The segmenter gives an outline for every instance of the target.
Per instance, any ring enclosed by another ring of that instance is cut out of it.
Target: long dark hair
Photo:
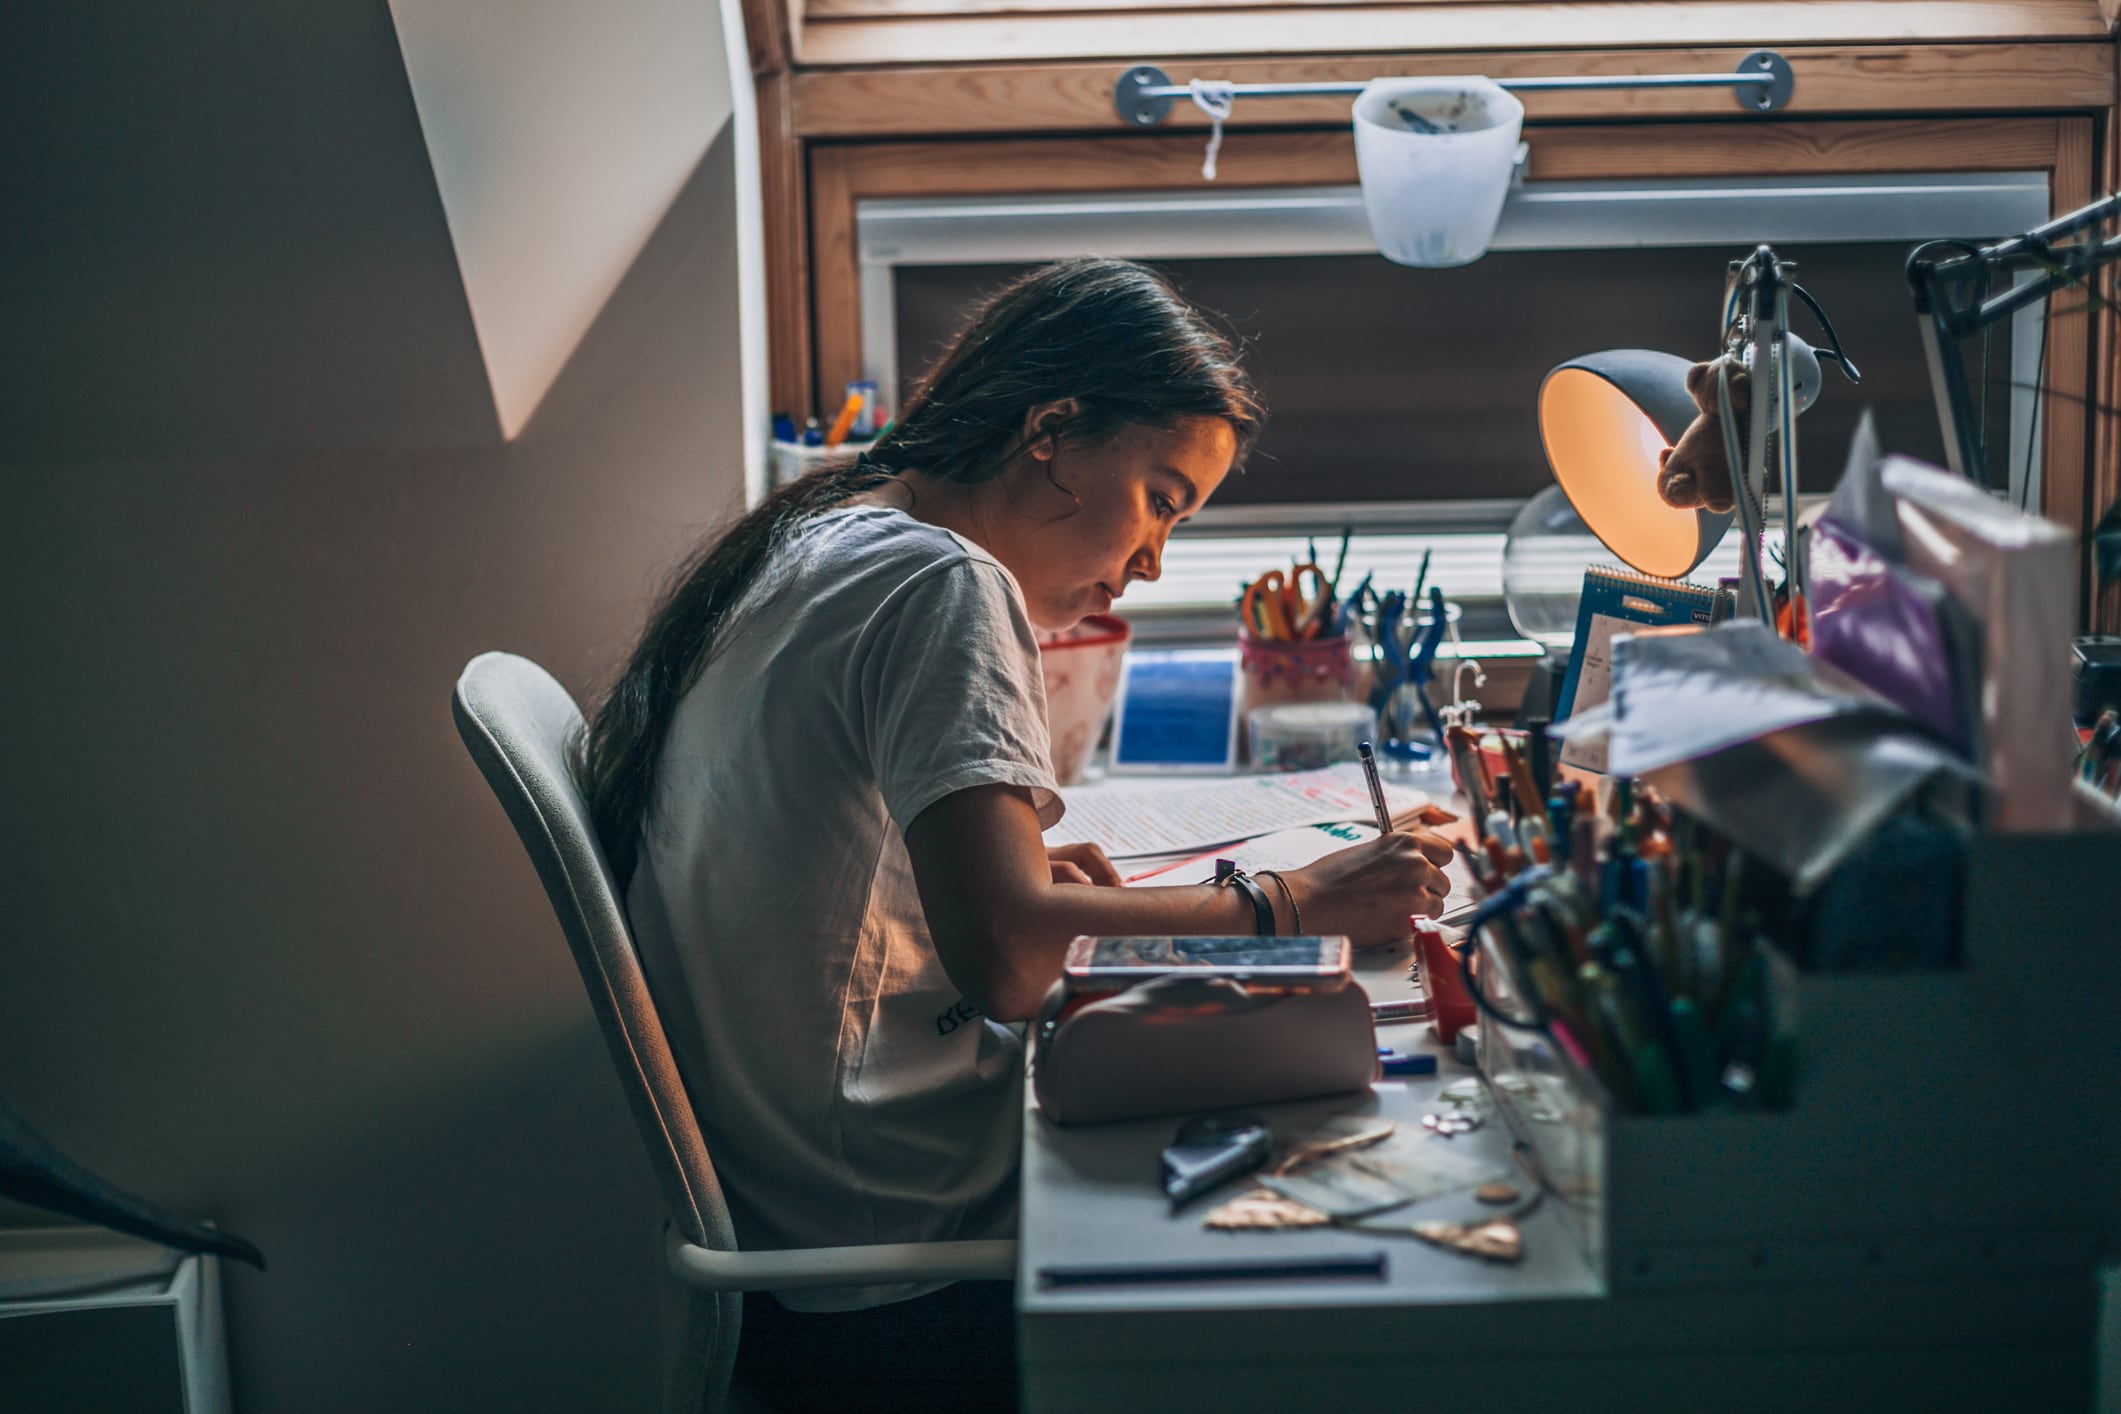
[[[1228,337],[1153,271],[1126,261],[1084,258],[1049,265],[1015,280],[978,308],[894,424],[856,463],[821,468],[778,490],[678,567],[625,668],[602,700],[576,748],[575,770],[600,838],[622,889],[634,870],[665,737],[678,704],[729,636],[731,611],[802,522],[909,469],[963,485],[998,476],[1025,448],[1025,415],[1037,404],[1074,399],[1076,413],[1039,434],[1073,444],[1100,444],[1130,425],[1165,425],[1185,417],[1222,418],[1236,433],[1239,462],[1256,438],[1265,413]]]

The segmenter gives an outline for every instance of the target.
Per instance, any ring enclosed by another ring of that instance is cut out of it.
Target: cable
[[[1468,934],[1467,939],[1456,949],[1463,981],[1478,1010],[1502,1024],[1524,1030],[1546,1032],[1549,1016],[1544,1006],[1529,988],[1524,998],[1533,1010],[1530,1017],[1513,1017],[1500,1010],[1487,995],[1472,967],[1472,956],[1479,946],[1477,934]]]
[[[1801,285],[1792,281],[1790,287],[1806,304],[1820,324],[1830,348],[1829,352],[1819,353],[1818,357],[1831,359],[1839,364],[1852,385],[1861,385],[1861,373],[1844,352],[1834,328],[1817,300]]]

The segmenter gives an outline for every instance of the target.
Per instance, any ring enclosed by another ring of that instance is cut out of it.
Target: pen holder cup
[[[1396,263],[1417,267],[1448,267],[1468,264],[1485,252],[1524,156],[1520,136],[1525,106],[1512,93],[1484,77],[1384,77],[1371,82],[1352,105],[1354,143],[1366,213],[1380,253]]]
[[[867,445],[844,442],[836,447],[812,446],[776,441],[770,445],[769,476],[773,487],[785,486],[820,468],[851,463]]]
[[[1092,614],[1067,631],[1041,639],[1041,660],[1048,720],[1051,765],[1061,785],[1078,784],[1103,732],[1114,702],[1131,630],[1128,622],[1113,615]]]
[[[1346,701],[1354,698],[1354,661],[1348,635],[1310,640],[1284,641],[1256,637],[1242,625],[1238,635],[1240,666],[1239,721],[1244,724],[1254,708],[1283,702]],[[1248,741],[1242,747],[1249,754]]]

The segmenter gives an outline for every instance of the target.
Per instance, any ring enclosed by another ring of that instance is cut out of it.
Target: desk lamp
[[[1731,473],[1734,509],[1722,512],[1665,503],[1657,488],[1664,456],[1701,412],[1687,386],[1688,360],[1648,350],[1613,350],[1572,359],[1548,373],[1539,398],[1541,432],[1547,458],[1564,492],[1590,530],[1628,565],[1648,575],[1677,579],[1692,571],[1721,539],[1736,514],[1745,533],[1739,612],[1774,621],[1760,560],[1766,493],[1771,461],[1779,470],[1784,495],[1785,545],[1798,544],[1794,421],[1818,396],[1822,356],[1839,362],[1853,382],[1861,377],[1844,356],[1818,304],[1788,277],[1793,269],[1763,245],[1744,261],[1732,262],[1724,303],[1725,356],[1714,366],[1724,454]],[[1793,291],[1815,311],[1833,348],[1824,356],[1788,330],[1788,300]],[[1752,395],[1749,433],[1741,444],[1728,383],[1734,368],[1748,378]],[[1801,556],[1788,558],[1793,592],[1803,594]]]
[[[1675,579],[1689,574],[1724,537],[1733,513],[1671,507],[1657,494],[1658,475],[1663,457],[1699,412],[1686,386],[1688,359],[1653,350],[1617,349],[1581,356],[1555,367],[1543,381],[1538,400],[1540,432],[1547,459],[1564,494],[1589,530],[1627,565],[1646,574]]]

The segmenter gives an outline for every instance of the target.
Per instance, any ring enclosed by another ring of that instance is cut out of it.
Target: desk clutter
[[[847,382],[841,404],[829,421],[810,416],[800,428],[789,413],[772,415],[768,473],[773,486],[786,485],[824,465],[854,460],[866,446],[890,430],[891,417],[881,401],[878,383],[865,379]]]
[[[1544,812],[1524,812],[1514,829],[1507,814],[1496,811],[1473,864],[1485,897],[1468,921],[1468,939],[1449,961],[1433,947],[1423,949],[1434,996],[1455,997],[1450,968],[1461,970],[1464,994],[1495,1023],[1542,1035],[1626,1112],[1656,1114],[1788,1106],[1797,1064],[1794,1015],[1774,981],[1782,962],[1760,908],[1773,886],[1749,888],[1746,855],[1624,780],[1616,791],[1617,819],[1575,810],[1586,790],[1566,781]],[[1464,1021],[1461,1010],[1438,1025],[1440,1034]]]
[[[1289,571],[1271,567],[1242,585],[1236,603],[1249,758],[1258,769],[1306,769],[1355,759],[1355,742],[1379,737],[1386,757],[1425,762],[1438,750],[1445,721],[1431,690],[1431,677],[1442,641],[1455,635],[1458,610],[1428,578],[1432,555],[1425,553],[1410,591],[1375,587],[1375,573],[1367,573],[1342,597],[1353,530],[1344,528],[1330,576],[1320,565],[1315,542]]]
[[[1466,803],[1465,896],[1439,921],[1411,919],[1420,997],[1371,1007],[1355,985],[1279,988],[1164,978],[1051,1014],[1033,1080],[1049,1119],[1186,1116],[1161,1178],[1178,1220],[1229,1233],[1359,1227],[1488,1261],[1523,1260],[1526,1213],[1544,1240],[1566,1232],[1605,1291],[2087,1273],[2113,1246],[2121,1203],[2121,1108],[2112,1097],[2102,1029],[2059,1020],[2057,1008],[2121,1006],[2121,928],[2110,899],[2121,870],[2121,713],[2112,642],[2071,639],[2066,537],[1990,495],[1859,442],[1834,503],[1797,543],[1792,578],[1743,613],[1737,595],[1607,572],[1587,578],[1563,720],[1505,730],[1428,699],[1428,664],[1450,621],[1439,589],[1385,597],[1307,564],[1251,582],[1239,602],[1246,684],[1263,685],[1272,656],[1324,650],[1376,665],[1371,682],[1254,710],[1254,755],[1361,749],[1371,714],[1396,748],[1440,753]],[[1065,828],[1183,861],[1136,871],[1136,882],[1195,881],[1200,849],[1279,830],[1248,871],[1297,866],[1410,802],[1364,798],[1372,778],[1337,763],[1319,771],[1168,788],[1136,798],[1110,786],[1072,793]],[[1418,1121],[1380,1122],[1364,1089],[1378,1083],[1431,1097]],[[1350,1096],[1336,1117],[1309,1103],[1300,1123],[1250,1111],[1303,1096]],[[1385,1022],[1432,1026],[1439,1047],[1375,1044]],[[1383,1279],[1383,1254],[1367,1253],[1314,1275]],[[1132,1076],[1069,1092],[1117,1055]],[[2012,1113],[2005,1136],[1979,1117]]]
[[[1969,1276],[1986,1271],[2086,1272],[2115,1241],[2114,1112],[2096,1047],[2058,1034],[2044,998],[2121,1005],[2111,880],[2121,876],[2121,823],[2098,786],[2115,782],[2121,711],[2083,702],[2086,654],[2069,670],[2073,551],[2068,535],[1956,476],[1878,451],[1865,424],[1835,496],[1797,544],[1788,579],[1754,615],[1705,590],[1688,624],[1684,595],[1633,592],[1625,575],[1587,579],[1559,765],[1595,768],[1542,793],[1476,765],[1486,830],[1473,859],[1486,894],[1462,947],[1423,969],[1440,1029],[1477,1009],[1480,1063],[1502,1120],[1531,1149],[1608,1290]],[[2033,1095],[2009,1137],[1980,1132],[1967,1117]]]

